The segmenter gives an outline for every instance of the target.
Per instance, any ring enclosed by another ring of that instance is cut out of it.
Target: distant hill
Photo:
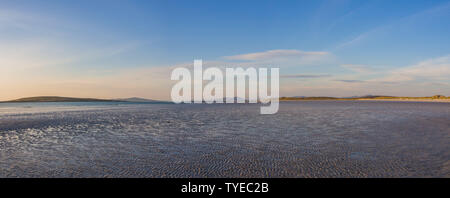
[[[17,100],[5,101],[8,102],[111,102],[116,100],[97,99],[91,98],[78,98],[68,97],[48,96],[40,96],[36,97],[31,97],[16,99]]]
[[[360,98],[358,99],[370,99],[382,97],[391,97],[393,96],[389,96],[373,95],[365,95],[363,96],[358,96],[344,97],[345,98],[352,99],[356,98],[356,99]]]
[[[280,97],[280,100],[284,101],[293,100],[337,100],[340,98],[330,97]]]
[[[364,96],[357,96],[341,98],[333,97],[280,97],[280,100],[283,101],[304,100],[449,100],[450,98],[442,95],[438,95],[427,97],[411,97],[383,96],[371,95],[368,95]]]
[[[166,101],[161,101],[148,99],[135,97],[131,97],[133,98],[127,98],[115,99],[119,101],[130,102],[152,102],[150,103],[159,102],[164,102]]]

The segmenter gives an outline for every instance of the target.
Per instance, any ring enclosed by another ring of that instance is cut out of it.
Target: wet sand
[[[194,105],[134,105],[72,106],[60,109],[48,105],[42,108],[33,103],[20,107],[10,107],[0,115],[0,177],[205,177],[450,177],[450,107],[448,103],[340,101],[306,101],[301,103],[282,102],[278,113],[274,115],[259,115],[259,105],[240,104]]]

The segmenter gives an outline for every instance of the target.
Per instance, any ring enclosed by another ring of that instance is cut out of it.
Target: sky
[[[33,96],[53,96],[115,98],[138,97],[166,100],[170,99],[171,88],[175,82],[170,80],[170,72],[177,67],[191,67],[195,59],[202,59],[205,66],[232,67],[280,67],[280,96],[334,96],[338,97],[370,95],[421,96],[450,95],[450,10],[450,1],[434,0],[354,0],[277,1],[273,0],[197,0],[193,1],[177,0],[120,0],[49,0],[45,1],[23,0],[8,1],[0,0],[0,101]]]

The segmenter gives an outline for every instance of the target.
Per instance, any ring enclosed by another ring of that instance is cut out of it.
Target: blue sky
[[[232,65],[273,66],[280,67],[281,79],[281,95],[292,96],[300,95],[347,96],[371,94],[419,96],[439,94],[450,95],[450,1],[413,0],[357,1],[344,0],[290,1],[263,1],[259,0],[237,1],[204,0],[184,1],[179,0],[143,1],[79,1],[57,0],[39,1],[28,0],[0,1],[0,80],[2,84],[0,100],[35,95],[56,95],[111,98],[136,96],[168,100],[171,84],[169,76],[171,68],[192,63],[194,59],[202,58],[207,65]]]

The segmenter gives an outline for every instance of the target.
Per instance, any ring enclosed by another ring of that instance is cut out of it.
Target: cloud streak
[[[353,83],[361,83],[366,81],[360,80],[333,80],[338,82]]]
[[[320,51],[315,51],[309,52],[297,50],[289,50],[279,49],[277,50],[272,50],[261,52],[252,53],[229,56],[223,57],[227,60],[233,60],[250,61],[281,59],[302,58],[311,58],[322,57],[330,54],[328,52]]]
[[[343,64],[340,66],[351,71],[358,73],[372,73],[374,72],[373,69],[366,65],[354,64]]]
[[[292,74],[290,75],[280,75],[280,78],[321,78],[330,77],[332,76],[327,74],[311,75],[296,74]]]
[[[386,76],[373,81],[386,82],[404,82],[418,80],[426,80],[434,82],[445,81],[450,81],[450,55],[447,56],[441,57],[433,59],[426,60],[418,63],[414,65],[401,68],[393,70],[387,73]]]
[[[448,13],[450,7],[450,3],[447,2],[434,7],[423,10],[410,15],[405,16],[394,21],[390,21],[390,22],[368,30],[357,35],[346,41],[342,42],[335,46],[335,49],[340,49],[355,45],[381,34],[382,32],[387,31],[393,31],[393,30],[397,31],[398,26],[414,23],[419,20],[427,17],[432,18],[436,18],[442,13]]]

